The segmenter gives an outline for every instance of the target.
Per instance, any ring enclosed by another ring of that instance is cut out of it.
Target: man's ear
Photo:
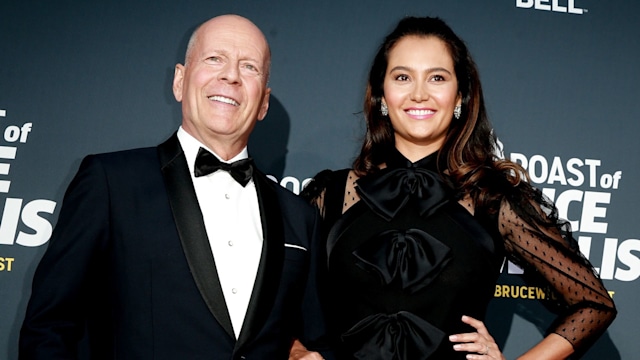
[[[271,89],[267,88],[264,96],[263,99],[261,107],[257,120],[259,121],[263,120],[266,116],[269,106],[269,102]]]
[[[173,86],[172,87],[175,99],[179,102],[183,101],[182,100],[183,94],[183,89],[184,75],[185,67],[181,64],[176,64],[174,72]]]

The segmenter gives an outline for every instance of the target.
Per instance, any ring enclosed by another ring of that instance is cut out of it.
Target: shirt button
[[[234,245],[233,241],[228,241],[228,246],[230,246],[230,247]]]
[[[223,195],[225,196],[225,199],[230,199],[230,195],[228,194]]]
[[[233,293],[231,294],[237,294],[238,290],[236,288],[232,288],[231,292]]]

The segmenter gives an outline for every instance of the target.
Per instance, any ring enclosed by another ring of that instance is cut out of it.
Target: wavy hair
[[[444,42],[452,59],[462,101],[462,112],[459,119],[453,117],[443,145],[439,152],[440,173],[444,174],[453,187],[461,193],[470,195],[477,206],[496,209],[495,202],[502,198],[504,187],[523,186],[527,192],[533,191],[526,181],[528,176],[523,168],[516,163],[498,158],[498,151],[497,141],[487,116],[479,74],[477,67],[468,50],[466,45],[442,19],[431,17],[406,17],[400,21],[392,32],[386,36],[375,57],[369,73],[364,102],[364,114],[367,127],[360,153],[354,161],[353,167],[356,173],[361,176],[375,172],[384,161],[388,151],[395,147],[394,132],[389,117],[381,114],[380,109],[384,82],[390,52],[399,41],[407,36],[428,37],[435,37]],[[512,185],[505,184],[505,180]]]

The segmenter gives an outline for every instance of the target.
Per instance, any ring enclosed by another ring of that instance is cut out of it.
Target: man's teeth
[[[409,110],[406,112],[412,115],[424,116],[425,115],[433,114],[435,112],[432,110]]]
[[[232,105],[237,106],[239,106],[239,103],[232,99],[220,96],[213,96],[209,97],[209,100],[221,102]]]

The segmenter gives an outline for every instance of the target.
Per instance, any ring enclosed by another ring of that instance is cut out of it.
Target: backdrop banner
[[[188,37],[198,23],[215,15],[236,13],[250,18],[264,31],[272,48],[271,103],[268,115],[257,127],[248,147],[257,164],[283,186],[298,194],[307,180],[323,168],[347,168],[358,151],[364,128],[362,106],[367,72],[378,45],[399,19],[407,15],[440,16],[466,41],[480,69],[490,118],[507,156],[525,166],[535,184],[556,202],[561,216],[570,221],[583,253],[594,264],[617,304],[619,316],[584,359],[637,359],[640,348],[637,332],[640,320],[640,222],[636,211],[640,200],[640,150],[636,138],[640,132],[640,107],[634,107],[639,98],[640,68],[637,64],[640,2],[632,0],[513,0],[491,1],[461,0],[278,1],[142,0],[53,1],[5,0],[0,5],[0,359],[16,359],[19,331],[29,296],[32,275],[48,243],[60,209],[64,192],[84,155],[158,144],[176,130],[181,120],[180,106],[174,99],[171,88],[175,63],[182,63]],[[506,262],[488,313],[487,325],[508,359],[516,357],[544,336],[554,316],[546,305],[554,297],[546,287],[524,282],[519,268]]]

